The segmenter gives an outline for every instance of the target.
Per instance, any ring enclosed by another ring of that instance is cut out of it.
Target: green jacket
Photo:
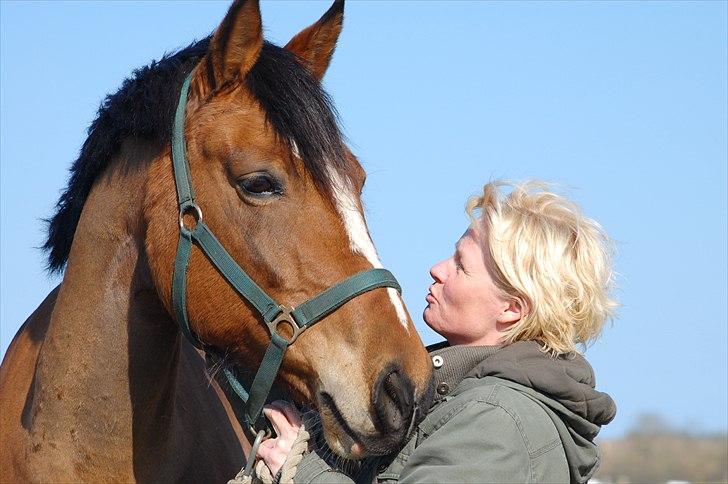
[[[404,448],[396,456],[366,460],[352,476],[335,470],[319,456],[329,452],[314,452],[306,455],[298,467],[294,483],[381,482],[385,483],[506,482],[586,482],[598,468],[601,453],[593,441],[601,426],[612,420],[616,412],[615,404],[607,394],[596,391],[593,370],[581,355],[554,358],[543,352],[536,342],[519,342],[503,347],[451,347],[441,344],[432,351],[438,395],[434,405]]]

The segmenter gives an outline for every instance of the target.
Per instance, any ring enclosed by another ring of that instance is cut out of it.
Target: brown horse
[[[366,174],[342,140],[330,103],[319,82],[329,63],[343,22],[343,2],[337,1],[321,19],[280,48],[263,41],[258,1],[236,1],[212,36],[136,72],[117,93],[108,97],[91,127],[55,215],[49,222],[49,268],[66,271],[62,282],[27,320],[8,349],[0,371],[0,480],[52,482],[95,481],[224,481],[236,474],[243,462],[242,434],[217,386],[209,379],[202,356],[181,336],[170,305],[173,264],[180,229],[170,151],[171,120],[184,77],[193,72],[184,125],[190,171],[205,221],[235,260],[265,291],[281,303],[294,306],[357,272],[380,265],[363,219],[360,195]],[[426,408],[430,390],[430,361],[396,290],[380,288],[354,298],[302,335],[287,353],[277,383],[292,400],[315,406],[321,411],[325,438],[333,450],[345,457],[393,451],[404,438],[418,402]],[[249,369],[257,368],[270,336],[251,305],[239,297],[200,250],[194,247],[188,272],[187,307],[192,330],[205,342],[227,355],[226,363]]]

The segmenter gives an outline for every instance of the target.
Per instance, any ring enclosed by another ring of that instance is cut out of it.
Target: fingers
[[[275,431],[278,436],[287,436],[291,434],[297,434],[300,425],[292,425],[289,421],[285,413],[277,407],[271,406],[266,406],[263,411],[265,415],[271,423]]]
[[[277,400],[270,403],[269,407],[277,408],[282,411],[285,415],[290,424],[296,427],[300,427],[302,424],[301,414],[298,410],[292,403],[282,400]]]
[[[287,454],[281,451],[277,444],[276,439],[271,439],[269,440],[263,441],[258,449],[257,457],[263,460],[273,475],[276,475],[286,460]]]
[[[286,460],[302,424],[300,414],[296,408],[292,404],[282,401],[276,401],[264,407],[263,412],[270,422],[278,437],[263,441],[258,449],[257,456],[264,460],[274,476]]]
[[[283,428],[287,428],[287,421],[284,414],[278,409],[267,406],[263,408],[263,412],[264,416],[268,419],[272,426],[277,436],[282,436],[281,423],[283,423]]]

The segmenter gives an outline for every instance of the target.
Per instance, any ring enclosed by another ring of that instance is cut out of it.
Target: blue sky
[[[432,263],[450,254],[454,243],[467,225],[463,202],[491,178],[540,178],[561,184],[617,241],[618,296],[622,304],[618,318],[586,354],[596,370],[599,387],[618,400],[619,416],[602,434],[607,437],[623,434],[640,413],[656,412],[691,430],[714,431],[728,429],[727,194],[728,139],[727,2],[488,3],[484,2],[352,2],[347,3],[345,26],[325,83],[341,114],[344,129],[369,176],[364,196],[370,228],[384,264],[399,277],[408,307],[426,344],[438,340],[420,321]],[[0,3],[0,262],[0,350],[3,355],[15,331],[59,280],[44,273],[42,218],[49,216],[99,103],[135,68],[208,34],[225,14],[227,2],[4,2]],[[323,14],[328,2],[262,2],[267,38],[280,44]]]

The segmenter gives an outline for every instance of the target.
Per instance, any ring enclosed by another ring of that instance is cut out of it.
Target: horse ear
[[[229,9],[225,17],[213,34],[209,45],[204,68],[207,72],[203,79],[209,84],[208,88],[213,90],[218,86],[245,75],[253,66],[257,60],[263,45],[262,27],[259,0],[235,0]]]
[[[318,21],[297,34],[288,43],[285,48],[294,53],[306,62],[306,66],[317,79],[321,80],[328,67],[343,25],[343,18],[344,0],[336,0],[329,9]]]

